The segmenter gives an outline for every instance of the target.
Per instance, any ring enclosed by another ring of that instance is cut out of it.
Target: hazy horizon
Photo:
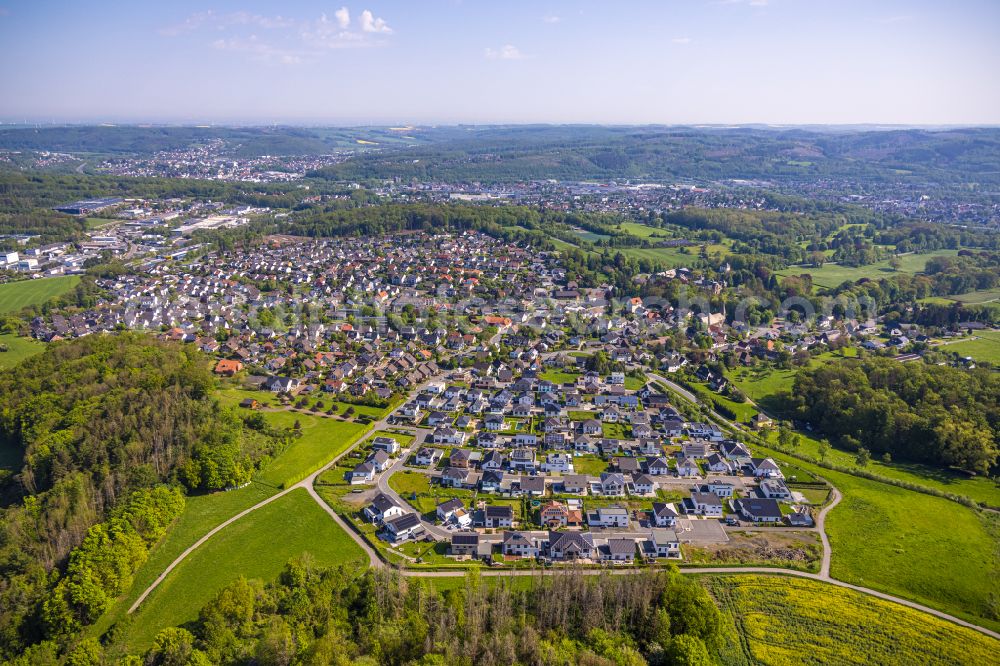
[[[78,6],[48,1],[0,0],[0,118],[6,123],[95,123],[187,125],[457,125],[542,124],[565,125],[987,126],[1000,124],[1000,38],[1000,4],[986,0],[865,2],[861,0],[703,0],[623,3],[565,2],[492,4],[455,1],[414,6],[398,1],[332,4],[290,0],[277,11],[261,1],[207,3],[187,0],[161,5],[97,2]]]

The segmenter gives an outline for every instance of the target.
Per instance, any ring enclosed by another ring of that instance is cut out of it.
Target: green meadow
[[[73,275],[47,278],[24,280],[0,285],[0,314],[4,314],[18,311],[25,307],[41,304],[55,297],[60,296],[68,292],[78,284],[80,280],[79,276]]]
[[[196,619],[199,609],[224,587],[241,577],[270,581],[277,577],[288,560],[308,554],[320,566],[355,564],[360,567],[368,563],[364,552],[303,489],[297,489],[226,527],[186,558],[141,605],[128,625],[125,642],[132,653],[149,648],[157,633],[164,628],[181,625]]]
[[[0,348],[6,348],[7,351],[0,351],[0,370],[13,367],[25,359],[42,352],[45,348],[45,344],[31,338],[21,337],[9,334],[0,335]]]

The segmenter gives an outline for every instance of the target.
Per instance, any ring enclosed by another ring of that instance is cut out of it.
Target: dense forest
[[[95,620],[108,602],[127,586],[130,575],[144,559],[147,547],[156,541],[184,503],[180,487],[190,492],[216,490],[248,482],[255,469],[287,442],[288,433],[271,431],[260,416],[240,416],[235,409],[223,408],[212,398],[214,383],[208,360],[197,352],[135,333],[112,336],[92,336],[49,346],[45,352],[0,375],[0,445],[22,462],[17,470],[0,472],[3,506],[0,517],[0,659],[9,658],[42,639],[63,637]]]
[[[652,665],[705,666],[714,663],[709,653],[718,639],[720,613],[702,585],[671,570],[624,575],[587,576],[575,571],[524,580],[467,578],[462,587],[442,593],[430,582],[382,570],[357,571],[315,568],[307,559],[289,562],[278,581],[267,585],[240,579],[221,591],[188,626],[162,630],[140,662],[151,665],[301,664],[358,666],[451,665],[493,666],[523,664],[562,666],[635,666]],[[90,638],[74,648],[82,664],[114,663],[122,657],[112,639],[107,647]],[[56,663],[43,645],[13,663],[17,666]]]
[[[397,178],[459,182],[504,182],[551,178],[571,180],[628,178],[662,180],[768,179],[776,182],[844,177],[852,182],[996,183],[1000,169],[996,161],[1000,140],[996,129],[862,131],[823,132],[800,129],[649,127],[522,126],[470,128],[465,135],[399,151],[374,151],[314,172],[317,177],[354,180]]]
[[[968,371],[942,366],[900,362],[890,359],[872,358],[861,361],[848,361],[801,370],[795,378],[793,390],[784,399],[787,415],[812,424],[820,432],[850,450],[866,449],[873,455],[958,468],[981,474],[996,471],[1000,430],[1000,374],[984,369]]]

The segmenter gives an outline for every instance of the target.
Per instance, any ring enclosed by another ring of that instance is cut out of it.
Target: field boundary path
[[[421,571],[402,569],[386,562],[379,553],[321,498],[314,488],[314,482],[318,476],[336,464],[367,438],[361,438],[318,470],[299,482],[228,519],[211,530],[180,554],[136,600],[127,612],[132,614],[143,602],[184,559],[222,529],[260,508],[302,487],[355,542],[366,554],[371,568],[395,568],[404,576],[418,578],[465,577],[469,570],[435,571]],[[821,537],[823,552],[819,574],[790,569],[769,567],[686,567],[677,569],[684,575],[724,575],[759,574],[793,576],[827,583],[892,602],[920,611],[1000,640],[1000,633],[938,610],[907,599],[835,579],[830,576],[832,550],[825,529],[825,517],[843,499],[840,491],[827,481],[831,489],[831,500],[817,515],[816,528]],[[522,570],[486,570],[477,573],[486,577],[553,575],[555,570]],[[379,478],[377,488],[397,500],[403,499],[387,484],[391,473],[401,468],[406,459],[402,458]],[[650,373],[651,378],[664,384],[683,398],[697,405],[702,404],[691,392],[659,375]],[[633,568],[608,569],[581,569],[583,575],[625,575],[639,573],[645,569]],[[388,420],[401,408],[401,404],[386,414],[370,428],[369,433],[389,427]],[[712,416],[733,426],[731,422],[706,406]],[[432,533],[442,538],[445,531],[434,525]],[[419,428],[418,437],[424,429]]]

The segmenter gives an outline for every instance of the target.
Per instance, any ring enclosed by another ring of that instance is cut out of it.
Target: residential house
[[[479,554],[480,546],[480,535],[476,532],[461,532],[452,534],[451,539],[450,554],[454,556],[466,556],[475,557]]]
[[[447,500],[437,505],[436,510],[437,518],[443,522],[449,521],[454,515],[456,511],[461,510],[465,508],[463,502],[456,498]]]
[[[464,445],[466,438],[466,433],[450,427],[441,427],[434,430],[432,437],[433,444],[447,444],[459,446]]]
[[[449,464],[451,467],[462,468],[469,468],[471,463],[471,452],[465,449],[460,449],[456,448],[451,451],[449,455]]]
[[[736,471],[736,467],[733,462],[724,457],[718,453],[711,453],[706,460],[706,466],[709,471],[718,473],[731,474]]]
[[[380,450],[390,455],[394,455],[398,453],[400,449],[398,441],[392,438],[380,436],[373,439],[372,448],[375,450]]]
[[[701,471],[697,463],[692,459],[687,458],[681,460],[677,463],[676,472],[678,477],[696,477],[700,475]]]
[[[592,534],[588,532],[550,532],[548,540],[548,551],[551,558],[556,560],[567,561],[585,559],[593,559],[595,548]]]
[[[634,539],[624,538],[611,538],[604,544],[598,547],[599,558],[603,561],[625,564],[629,564],[634,562],[636,551],[636,543]]]
[[[385,494],[379,493],[363,511],[363,515],[372,523],[380,524],[390,519],[403,515],[405,511],[389,497]]]
[[[732,483],[716,479],[717,480],[709,480],[709,481],[704,488],[707,492],[713,493],[720,498],[730,498],[734,496],[734,487]]]
[[[758,492],[763,498],[778,499],[791,499],[791,492],[782,479],[764,479],[759,482]]]
[[[443,486],[456,488],[460,488],[468,486],[470,482],[471,473],[468,469],[452,467],[448,467],[442,473],[440,482]]]
[[[561,502],[551,501],[540,508],[540,524],[553,529],[567,526],[569,518],[569,510]]]
[[[507,464],[507,459],[505,455],[500,452],[495,450],[491,450],[486,453],[480,468],[485,471],[490,470],[502,470]]]
[[[672,471],[668,461],[660,455],[651,459],[647,459],[645,467],[646,467],[646,473],[655,476],[669,475]]]
[[[658,527],[673,527],[676,523],[679,514],[672,503],[653,502],[651,515],[653,524]]]
[[[409,538],[415,537],[425,530],[418,515],[414,513],[405,513],[402,515],[391,519],[385,522],[385,527],[386,533],[390,541],[395,542],[403,541]]]
[[[374,465],[371,462],[367,461],[361,463],[355,467],[352,471],[348,473],[349,481],[351,485],[358,485],[372,483],[376,473]]]
[[[500,470],[487,470],[482,475],[479,485],[481,490],[485,492],[497,492],[502,486],[504,482],[504,473]]]
[[[489,528],[495,528],[512,527],[514,518],[513,510],[511,506],[507,505],[487,505],[483,513],[483,526]]]
[[[588,513],[587,518],[588,524],[592,527],[613,527],[628,528],[630,523],[628,511],[626,508],[619,506],[610,506],[606,507],[601,507]]]
[[[773,499],[761,498],[742,498],[733,500],[733,507],[743,518],[749,521],[757,523],[776,523],[781,521],[782,515],[780,507],[777,501]]]
[[[563,473],[574,473],[573,459],[572,455],[563,453],[551,453],[546,456],[546,460],[541,465],[541,471],[548,473],[554,472]]]
[[[536,469],[536,455],[534,450],[525,448],[513,449],[510,455],[509,465],[512,470],[533,471]]]
[[[783,479],[784,476],[777,464],[770,458],[753,458],[751,461],[751,471],[753,475],[758,478],[779,479]]]
[[[650,495],[654,494],[659,486],[659,484],[655,477],[645,474],[636,474],[633,478],[632,486],[636,495]]]
[[[417,452],[414,461],[416,465],[423,466],[436,466],[443,456],[444,452],[440,449],[424,447]]]
[[[501,543],[501,548],[504,555],[508,555],[522,557],[535,557],[539,555],[541,548],[538,539],[526,532],[506,531],[503,535]]]
[[[696,491],[691,493],[690,497],[684,499],[683,506],[686,513],[711,517],[721,517],[723,513],[722,503],[719,497],[713,493]]]
[[[658,528],[651,529],[651,535],[650,539],[652,543],[656,557],[677,558],[681,558],[680,543],[677,533],[672,529]]]
[[[601,494],[605,496],[617,497],[625,495],[625,483],[623,475],[619,473],[604,472],[600,476],[599,489]]]
[[[569,494],[585,495],[590,486],[589,480],[586,475],[572,474],[570,475],[564,475],[561,479],[562,492]]]

